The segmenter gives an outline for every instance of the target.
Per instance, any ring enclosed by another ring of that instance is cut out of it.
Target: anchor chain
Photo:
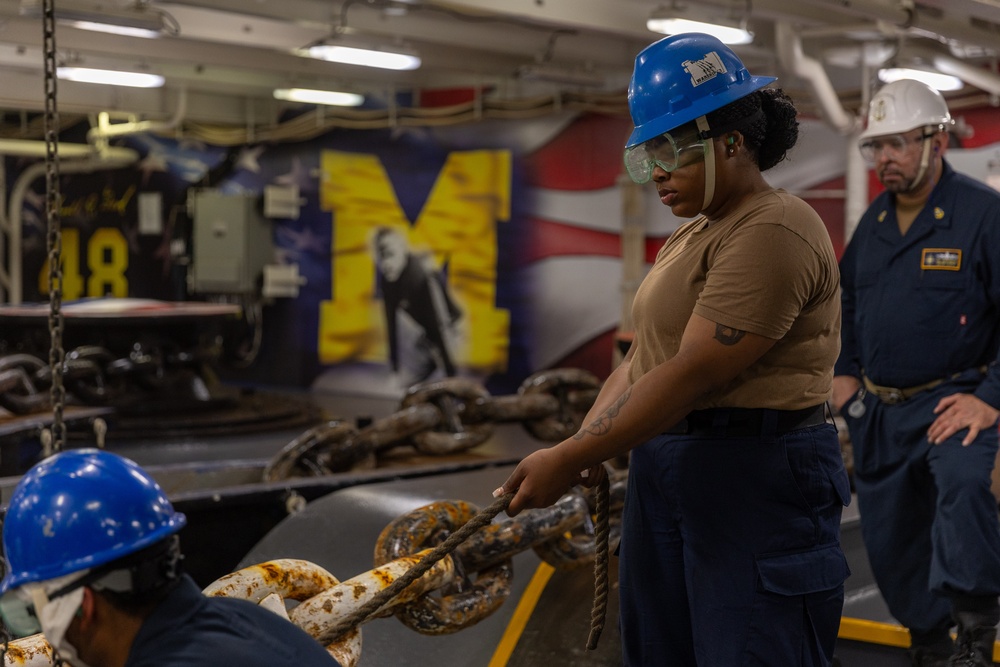
[[[439,501],[398,517],[383,529],[376,543],[374,568],[342,582],[319,565],[301,559],[278,559],[250,566],[221,577],[203,590],[206,595],[245,598],[286,617],[317,640],[345,667],[356,667],[361,655],[361,624],[373,618],[394,615],[409,627],[423,634],[438,635],[453,633],[477,623],[501,606],[509,593],[512,557],[531,548],[550,565],[563,569],[579,567],[593,561],[601,550],[593,524],[594,513],[599,512],[602,494],[595,490],[574,489],[549,508],[526,511],[504,521],[493,521],[513,497],[508,493],[483,510],[463,501]],[[11,641],[3,666],[46,667],[52,664],[52,650],[40,633]],[[610,470],[607,489],[608,541],[613,545],[621,535],[619,522],[627,481],[627,470]],[[544,548],[551,542],[577,541],[577,562],[562,557],[550,562],[546,555],[566,552],[562,549]],[[422,621],[419,615],[427,609],[435,610],[434,620]],[[596,644],[596,604],[595,621],[587,645]],[[587,535],[591,546],[582,547],[580,535]],[[285,599],[299,602],[287,611]]]
[[[351,422],[335,419],[310,428],[287,444],[264,466],[263,481],[281,481],[292,477],[315,476],[374,468],[381,458],[397,447],[410,446],[419,454],[433,456],[456,454],[475,448],[492,437],[495,423],[520,422],[536,439],[555,442],[577,433],[601,386],[599,378],[586,371],[567,367],[538,372],[525,380],[514,395],[494,396],[470,379],[448,378],[415,384],[404,394],[398,411],[359,429]],[[40,358],[23,352],[0,356],[0,407],[16,415],[36,414],[53,408],[51,389],[57,377],[64,384],[63,399],[89,406],[107,406],[141,391],[155,391],[170,384],[170,377],[202,367],[210,359],[198,351],[136,344],[123,356],[97,345],[82,345],[65,353],[57,373]]]
[[[138,388],[154,389],[164,384],[166,378],[177,371],[198,367],[205,359],[197,351],[150,349],[136,342],[126,356],[116,356],[106,348],[92,345],[81,346],[63,354],[62,362],[57,373],[40,358],[26,353],[18,353],[0,356],[0,406],[14,414],[23,415],[38,413],[52,408],[54,399],[48,394],[58,377],[64,386],[62,394],[64,403],[69,397],[84,405],[106,405]]]
[[[487,390],[466,378],[446,378],[417,384],[408,389],[401,402],[400,410],[361,429],[343,420],[333,420],[308,430],[285,446],[268,462],[263,475],[264,481],[281,481],[291,477],[321,475],[374,468],[379,457],[398,446],[410,445],[420,454],[441,455],[461,453],[482,444],[492,436],[494,423],[519,422],[537,438],[548,441],[559,441],[578,431],[600,388],[600,381],[590,373],[577,369],[554,369],[534,374],[522,383],[516,395],[492,397]]]
[[[592,519],[602,496],[597,490],[573,491],[549,508],[527,511],[501,522],[491,522],[508,504],[513,494],[506,494],[483,511],[464,501],[439,501],[399,517],[384,528],[376,544],[374,569],[321,592],[296,606],[289,615],[292,621],[323,643],[341,641],[368,619],[392,614],[413,630],[430,635],[450,634],[475,624],[498,609],[509,593],[510,563],[513,556],[530,548],[551,565],[565,570],[593,562],[601,549],[597,542]],[[620,538],[620,519],[628,472],[611,470],[605,495],[608,517],[607,541],[613,544]],[[561,550],[544,548],[548,543],[566,541],[566,534],[581,531],[588,533],[591,547],[578,549],[579,560],[572,562],[562,557],[550,562],[545,556]],[[220,579],[235,578],[230,590],[238,594],[247,588],[242,581],[262,566],[254,566]],[[587,643],[596,647],[597,622]],[[606,597],[606,588],[597,592]]]

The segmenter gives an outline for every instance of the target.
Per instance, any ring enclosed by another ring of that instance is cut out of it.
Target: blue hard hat
[[[716,37],[700,33],[683,33],[666,37],[646,47],[636,58],[633,74],[628,91],[628,103],[635,128],[628,140],[626,148],[635,146],[723,107],[775,81],[776,77],[751,76],[737,55]]]
[[[141,550],[179,531],[186,523],[185,516],[175,510],[159,485],[133,461],[112,453],[96,449],[76,449],[58,453],[37,464],[22,477],[11,498],[3,524],[3,544],[8,570],[0,585],[0,595],[23,584],[43,581],[102,565]]]

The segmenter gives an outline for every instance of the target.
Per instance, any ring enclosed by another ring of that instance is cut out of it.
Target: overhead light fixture
[[[177,34],[178,30],[176,26],[169,25],[167,15],[161,11],[149,9],[141,1],[132,6],[123,8],[88,8],[75,6],[71,3],[59,3],[53,10],[54,19],[62,24],[81,29],[128,36],[147,38],[156,38],[165,33]],[[42,18],[42,8],[40,0],[22,0],[20,12],[23,17]]]
[[[162,31],[161,29],[156,29],[88,21],[77,20],[65,22],[72,27],[80,29],[106,33],[145,38],[156,38],[160,36]]]
[[[884,84],[903,79],[910,79],[919,81],[939,91],[945,92],[959,90],[964,87],[963,81],[958,77],[948,74],[921,69],[902,67],[881,68],[878,72],[879,78]]]
[[[366,48],[341,44],[330,44],[325,43],[313,45],[296,53],[300,55],[331,62],[395,70],[411,70],[419,68],[421,64],[420,56],[403,50],[395,50],[391,51],[374,48]]]
[[[670,35],[691,32],[698,32],[712,35],[724,43],[732,45],[747,44],[753,42],[753,34],[746,28],[745,21],[732,20],[728,18],[712,18],[711,22],[702,21],[691,18],[685,18],[681,15],[682,11],[675,7],[670,9],[659,8],[654,11],[647,21],[647,27],[650,31]]]
[[[308,89],[292,88],[294,89],[274,89],[273,94],[276,99],[301,103],[340,106],[360,106],[364,100],[364,96],[354,93]]]
[[[72,66],[57,67],[57,78],[78,82],[93,83],[130,87],[147,88],[160,87],[164,85],[164,77],[154,74],[146,73],[88,68]]]

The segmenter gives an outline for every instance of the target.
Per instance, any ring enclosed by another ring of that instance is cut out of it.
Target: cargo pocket
[[[761,587],[764,591],[786,596],[804,595],[833,589],[840,586],[851,573],[845,557],[839,545],[829,545],[818,549],[790,554],[757,556],[756,563]]]
[[[829,664],[840,623],[844,597],[843,583],[851,573],[840,545],[832,544],[807,551],[780,555],[763,555],[756,558],[758,582],[744,655],[741,664],[778,665],[816,665]]]

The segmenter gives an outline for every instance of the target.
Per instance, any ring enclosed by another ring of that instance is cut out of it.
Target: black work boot
[[[909,651],[912,667],[949,667],[951,653],[943,654],[924,648],[911,648]]]
[[[926,631],[919,631],[910,627],[912,643],[908,652],[911,660],[912,667],[948,667],[949,660],[953,653],[955,646],[950,634],[948,625]]]
[[[955,611],[954,618],[958,625],[958,634],[955,652],[948,663],[948,667],[992,667],[993,648],[997,632],[997,614],[968,611]]]

